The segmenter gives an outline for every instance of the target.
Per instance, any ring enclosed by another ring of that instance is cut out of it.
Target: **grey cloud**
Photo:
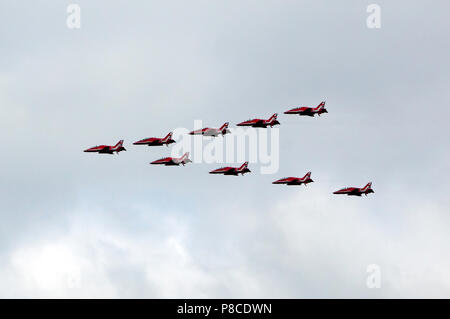
[[[443,269],[448,265],[448,256],[433,249],[449,241],[446,233],[449,184],[444,175],[449,170],[447,139],[449,52],[447,2],[378,1],[382,8],[382,29],[369,31],[365,25],[367,2],[332,3],[328,1],[286,2],[193,1],[188,7],[183,3],[78,1],[82,9],[82,29],[69,31],[65,25],[65,5],[43,0],[37,6],[18,0],[0,10],[2,62],[0,76],[0,131],[2,135],[0,254],[2,258],[0,277],[11,289],[1,292],[2,296],[227,297],[324,297],[416,296],[422,286],[424,295],[447,297],[449,284]],[[313,105],[326,98],[329,113],[320,118],[308,119],[280,114],[280,171],[273,175],[250,174],[242,178],[217,178],[206,173],[214,164],[193,165],[183,168],[157,168],[147,165],[151,160],[168,155],[168,148],[152,149],[130,145],[133,141],[148,136],[160,136],[177,127],[192,128],[194,119],[201,119],[206,126],[217,126],[228,120],[233,125],[250,117],[264,117],[300,104]],[[67,254],[93,283],[75,291],[58,282],[48,283],[39,270],[26,277],[22,261],[30,256],[38,259],[37,269],[55,254]],[[358,201],[332,197],[331,192],[342,186],[363,184],[374,181],[375,196]],[[365,286],[365,265],[379,259],[387,281],[385,289],[369,292]],[[305,188],[285,189],[269,184],[278,176],[303,174],[311,169],[315,183]],[[92,156],[81,151],[94,144],[111,144],[123,137],[128,151],[116,156]],[[415,264],[421,253],[428,256]]]

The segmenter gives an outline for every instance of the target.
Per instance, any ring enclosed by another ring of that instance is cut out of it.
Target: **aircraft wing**
[[[234,170],[234,168],[232,167],[225,167],[221,168],[214,170],[209,173],[213,174],[225,174],[230,172]]]
[[[264,123],[265,121],[261,119],[259,119],[252,123],[253,126],[262,126],[266,123]]]
[[[356,190],[353,188],[345,188],[334,192],[334,194],[351,194]]]
[[[149,164],[168,164],[172,162],[172,158],[170,158],[166,157],[166,158],[159,159],[152,162]]]

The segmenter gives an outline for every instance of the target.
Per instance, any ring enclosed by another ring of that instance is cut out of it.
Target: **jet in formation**
[[[215,174],[232,175],[237,176],[240,174],[245,175],[243,174],[251,172],[248,168],[248,162],[245,162],[244,164],[239,167],[225,167],[214,170],[209,172],[211,174]]]
[[[297,114],[301,116],[303,115],[306,116],[314,117],[315,113],[319,116],[323,113],[328,113],[328,112],[325,108],[325,101],[323,101],[316,107],[315,108],[311,107],[302,107],[294,108],[283,113],[286,114]]]
[[[272,127],[275,125],[280,125],[280,123],[277,119],[277,113],[275,113],[268,119],[267,120],[263,119],[253,119],[242,122],[237,124],[237,126],[248,126],[256,128],[267,128],[268,126]]]
[[[89,149],[84,150],[84,152],[95,152],[101,154],[113,154],[115,151],[117,154],[122,151],[126,151],[126,150],[123,146],[123,140],[120,140],[115,146],[103,145],[101,145],[89,148]]]
[[[375,192],[371,189],[372,184],[370,181],[365,187],[361,188],[354,187],[350,187],[344,188],[340,190],[334,192],[333,194],[345,194],[349,196],[360,196],[363,194],[368,195],[366,194],[373,193]]]
[[[226,122],[219,128],[205,128],[197,130],[195,130],[189,133],[191,135],[198,135],[211,136],[215,137],[219,135],[224,135],[231,132],[230,131],[228,128],[229,124],[230,123]]]
[[[309,183],[313,182],[313,180],[311,178],[311,172],[308,172],[303,178],[297,177],[288,177],[280,179],[276,181],[272,182],[272,184],[284,184],[289,186],[298,185],[304,184],[305,186]]]
[[[186,164],[192,162],[188,157],[189,157],[189,152],[186,152],[182,157],[178,158],[170,157],[166,157],[152,162],[149,164],[159,164],[169,166],[179,166],[180,164],[184,166]]]
[[[139,145],[158,146],[165,145],[167,146],[172,143],[176,143],[175,142],[172,138],[172,133],[171,131],[168,135],[163,138],[158,138],[154,137],[143,139],[139,141],[132,143],[135,145]]]
[[[319,116],[324,113],[328,113],[325,107],[325,100],[316,107],[298,107],[284,112],[284,114],[297,114],[301,116],[308,116],[313,117],[317,114]],[[257,128],[264,128],[271,127],[281,124],[277,119],[277,112],[268,119],[252,119],[237,124],[237,126],[245,126]],[[160,146],[164,145],[168,146],[176,141],[172,139],[173,132],[169,132],[165,137],[161,138],[151,137],[140,140],[133,143],[135,145]],[[190,132],[189,135],[199,135],[216,137],[220,135],[224,135],[232,132],[228,129],[230,123],[226,122],[219,128],[204,128]],[[248,168],[248,162],[244,162],[240,167],[222,167],[209,172],[211,174],[217,174],[238,176],[239,174],[243,175],[252,172]],[[112,154],[127,150],[123,146],[124,141],[120,140],[115,146],[105,145],[101,145],[88,148],[83,152],[93,152],[103,154]],[[314,182],[311,178],[311,172],[309,172],[303,177],[285,177],[272,182],[272,184],[282,184],[290,186],[299,185],[305,185]],[[367,195],[374,192],[371,187],[373,183],[369,182],[367,185],[361,188],[355,187],[349,187],[333,192],[333,194],[342,194],[350,196],[358,196]],[[158,164],[168,166],[175,166],[184,165],[192,162],[189,158],[189,152],[178,158],[174,157],[167,157],[156,160],[149,164]]]

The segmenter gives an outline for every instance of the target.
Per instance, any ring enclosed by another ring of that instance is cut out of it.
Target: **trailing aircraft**
[[[267,128],[268,126],[272,127],[275,125],[280,125],[280,123],[277,119],[277,113],[275,113],[268,119],[267,120],[263,119],[253,119],[242,122],[236,125],[239,126],[248,126],[256,128]]]
[[[237,176],[240,174],[245,175],[243,174],[251,172],[248,168],[248,162],[245,162],[244,164],[239,167],[225,167],[214,170],[209,172],[211,174],[215,174],[232,175]]]
[[[313,182],[313,180],[309,177],[311,176],[311,172],[308,172],[303,178],[295,177],[288,177],[280,179],[276,181],[272,182],[272,184],[285,184],[289,186],[295,185],[299,185],[304,184],[305,186],[309,183]]]
[[[186,152],[182,157],[178,158],[170,157],[166,157],[152,162],[149,164],[159,164],[169,166],[179,166],[180,164],[184,166],[186,164],[192,162],[188,157],[189,156],[189,152]]]
[[[375,193],[374,192],[371,187],[373,183],[369,182],[365,187],[361,188],[354,187],[350,187],[344,188],[340,190],[334,192],[333,194],[346,194],[349,196],[360,196],[364,193],[367,197],[367,194],[371,193]]]
[[[95,152],[101,154],[113,154],[115,151],[117,154],[122,151],[126,151],[126,150],[123,146],[123,140],[120,140],[115,146],[101,145],[89,148],[89,149],[84,150],[84,152]]]
[[[195,130],[189,133],[191,135],[198,135],[211,136],[215,137],[221,134],[222,135],[224,135],[231,132],[230,131],[228,128],[229,124],[230,123],[226,122],[219,128],[205,128],[197,130]]]
[[[167,146],[172,143],[176,143],[175,142],[172,138],[172,132],[170,132],[166,137],[162,138],[158,138],[154,137],[143,139],[139,141],[133,143],[133,145],[139,145],[158,146],[165,145]]]

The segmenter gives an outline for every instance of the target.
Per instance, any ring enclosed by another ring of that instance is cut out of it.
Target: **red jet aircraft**
[[[293,177],[289,177],[283,178],[273,182],[272,184],[285,184],[289,186],[294,185],[299,185],[304,184],[305,186],[309,183],[313,182],[313,180],[309,177],[311,176],[311,172],[308,172],[303,178]]]
[[[346,194],[349,196],[360,196],[364,193],[367,197],[367,194],[371,193],[375,193],[374,192],[371,187],[372,183],[370,181],[366,186],[362,188],[352,187],[345,188],[334,192],[333,194]]]
[[[150,163],[151,164],[160,164],[168,166],[179,166],[181,163],[184,167],[185,164],[192,162],[188,157],[189,156],[189,152],[186,152],[182,157],[178,158],[168,157],[157,160]]]
[[[226,122],[219,128],[202,128],[204,129],[195,130],[189,133],[191,135],[200,135],[211,136],[215,137],[221,134],[224,135],[231,132],[230,131],[228,128],[229,124],[230,123]]]
[[[325,100],[318,105],[318,106],[314,108],[310,107],[302,107],[294,108],[283,113],[286,114],[295,114],[307,116],[314,117],[315,114],[318,114],[320,117],[320,114],[324,113],[328,113],[328,112],[325,108]]]
[[[139,141],[132,143],[135,145],[139,145],[158,146],[165,145],[167,146],[172,143],[176,143],[175,142],[172,138],[172,132],[170,132],[166,137],[162,138],[158,138],[154,137],[143,139]]]
[[[242,166],[238,167],[225,167],[214,170],[208,173],[213,174],[218,174],[231,175],[238,176],[238,174],[242,174],[242,176],[246,173],[252,172],[248,169],[248,162],[245,162]]]
[[[274,113],[268,120],[260,119],[253,119],[242,122],[236,125],[239,126],[248,126],[256,128],[267,128],[268,126],[272,127],[275,125],[280,125],[280,122],[277,121],[277,115],[279,114]]]
[[[84,152],[96,152],[102,154],[113,154],[115,151],[117,154],[121,151],[126,151],[126,150],[123,146],[123,140],[120,140],[115,146],[101,145],[97,146],[84,150]]]

